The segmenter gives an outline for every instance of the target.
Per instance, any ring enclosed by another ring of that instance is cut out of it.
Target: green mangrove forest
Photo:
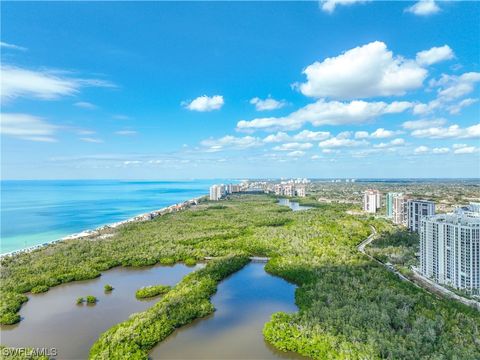
[[[154,297],[160,295],[162,295],[168,292],[171,288],[170,286],[162,285],[153,285],[151,286],[142,287],[136,291],[136,298],[141,299]]]
[[[436,296],[401,280],[383,267],[357,251],[356,246],[370,234],[372,224],[377,230],[381,241],[386,241],[384,248],[390,246],[387,239],[394,239],[391,247],[402,247],[402,241],[414,241],[400,234],[388,221],[348,214],[349,204],[321,204],[311,200],[300,200],[305,205],[314,206],[312,210],[295,212],[276,204],[276,199],[265,195],[238,195],[218,203],[205,202],[184,211],[168,214],[147,222],[129,224],[119,229],[113,237],[100,240],[72,240],[53,244],[36,251],[2,259],[0,320],[4,325],[20,321],[18,311],[34,288],[44,290],[63,283],[97,277],[103,271],[116,266],[139,266],[185,262],[191,264],[212,256],[205,267],[188,275],[173,287],[150,308],[134,315],[103,333],[90,350],[90,359],[147,359],[149,351],[177,328],[214,311],[210,299],[222,279],[242,268],[251,256],[270,257],[265,270],[297,285],[296,301],[299,311],[293,314],[275,313],[263,329],[265,340],[280,350],[295,352],[316,359],[480,359],[480,312]],[[398,253],[406,263],[412,254],[410,245]]]

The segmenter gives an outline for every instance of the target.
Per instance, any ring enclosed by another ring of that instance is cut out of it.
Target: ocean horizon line
[[[184,182],[222,180],[224,181],[261,180],[279,180],[290,179],[307,178],[310,180],[342,180],[351,179],[364,181],[367,180],[480,180],[480,177],[357,177],[353,176],[333,177],[321,177],[297,176],[284,176],[280,177],[239,177],[223,178],[219,177],[205,178],[189,178],[167,179],[160,179],[162,178],[154,179],[138,178],[132,179],[110,178],[88,178],[83,179],[79,178],[63,179],[56,178],[46,179],[0,179],[0,182],[15,181],[92,181],[107,181],[130,182],[140,181],[143,182]]]

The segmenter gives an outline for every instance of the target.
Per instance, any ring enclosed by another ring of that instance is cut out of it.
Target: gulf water
[[[5,253],[55,240],[70,234],[97,227],[102,225],[127,219],[138,214],[154,210],[193,198],[207,194],[209,186],[215,183],[229,182],[225,180],[165,181],[128,181],[106,180],[78,180],[20,181],[6,180],[0,182],[1,188],[1,227],[0,231],[1,241],[0,247],[1,253]]]

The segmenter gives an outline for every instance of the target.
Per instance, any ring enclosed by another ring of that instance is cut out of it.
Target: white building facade
[[[363,210],[369,213],[376,213],[377,209],[381,208],[381,195],[379,191],[377,190],[367,190],[364,192],[363,205]]]
[[[422,218],[426,216],[430,216],[435,214],[435,204],[433,201],[423,200],[412,200],[407,200],[407,225],[409,230],[414,232],[418,232],[419,225]]]
[[[402,225],[407,225],[407,197],[401,194],[398,195],[393,197],[392,210],[392,220],[395,224]]]
[[[221,185],[214,185],[210,187],[209,195],[209,199],[212,201],[217,201],[221,199],[226,193],[226,188],[223,184]]]
[[[420,221],[419,233],[420,237],[420,270],[422,274],[440,284],[448,285],[458,289],[462,289],[474,294],[480,294],[480,213],[474,212],[457,211],[456,213],[436,215],[423,217]]]
[[[275,184],[274,189],[274,193],[279,196],[294,197],[292,196],[304,197],[306,196],[306,192],[305,185],[298,185],[302,183],[295,184],[292,180],[291,182],[285,183]]]

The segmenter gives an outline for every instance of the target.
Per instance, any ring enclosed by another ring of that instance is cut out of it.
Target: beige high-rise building
[[[395,224],[402,225],[407,225],[407,202],[408,198],[405,196],[401,194],[392,197],[392,219]]]

